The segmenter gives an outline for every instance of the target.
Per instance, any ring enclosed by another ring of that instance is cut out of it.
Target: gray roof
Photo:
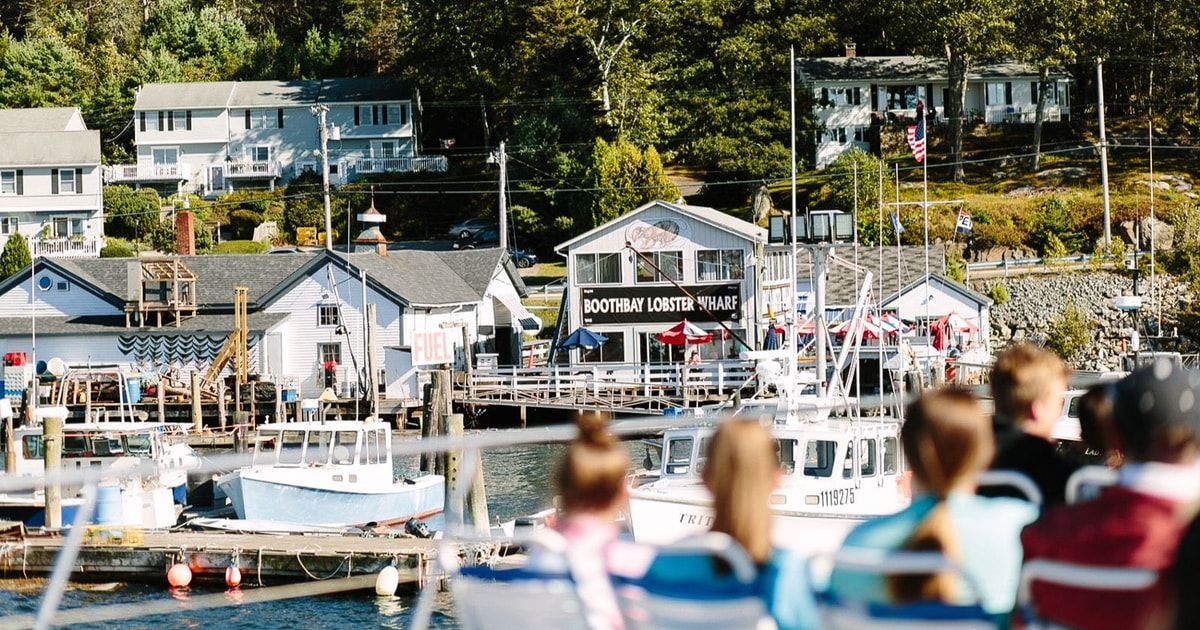
[[[896,247],[892,246],[883,248],[859,246],[857,257],[859,273],[855,273],[855,245],[837,246],[830,264],[826,284],[826,304],[830,306],[841,306],[853,304],[857,299],[864,272],[869,271],[874,275],[872,287],[876,301],[882,302],[892,298],[902,289],[924,277],[926,272],[924,260],[925,250],[924,246],[901,246],[899,268],[900,274],[898,283]],[[931,274],[945,274],[945,248],[942,243],[929,245],[929,270]],[[809,279],[812,262],[810,252],[800,248],[797,276],[802,279]],[[883,265],[882,277],[880,277],[880,261]]]
[[[521,276],[506,251],[499,248],[482,248],[440,252],[442,261],[467,282],[481,297],[485,294],[498,267],[502,265],[510,280],[522,296],[527,295],[527,289]]]
[[[317,81],[250,81],[235,83],[229,103],[230,107],[299,106],[308,106],[316,102],[321,83]]]
[[[874,81],[882,83],[945,80],[948,75],[946,59],[938,57],[896,56],[892,57],[829,57],[796,59],[796,65],[801,74],[807,81]],[[971,69],[967,80],[1038,78],[1037,68],[1021,63],[1007,61],[993,64],[981,64]],[[1060,72],[1054,72],[1051,76],[1058,77],[1065,76]]]
[[[68,166],[75,167],[100,165],[101,160],[100,133],[97,129],[78,131],[9,132],[0,133],[0,166],[10,167],[31,166]]]
[[[114,334],[147,336],[191,334],[205,334],[228,335],[234,325],[234,316],[230,314],[200,314],[181,321],[178,329],[172,321],[160,327],[126,328],[124,316],[38,316],[36,323],[36,335],[41,336],[92,334]],[[287,318],[287,313],[248,313],[247,322],[251,333],[263,333]],[[7,337],[31,335],[31,322],[29,317],[0,318],[0,328]]]
[[[221,109],[227,107],[235,82],[189,82],[187,83],[154,83],[143,85],[138,91],[133,108],[135,111],[182,108],[203,109]]]
[[[416,250],[390,250],[385,257],[372,252],[339,255],[348,258],[351,264],[364,270],[382,286],[409,304],[425,306],[446,305],[476,302],[482,299],[482,291],[477,291],[454,267],[443,260],[442,255],[456,254],[472,260],[472,255],[465,252],[439,252]],[[490,265],[464,264],[458,266],[465,273],[469,267],[474,273],[489,279],[496,268],[494,256]]]
[[[64,131],[77,111],[76,107],[56,107],[54,108],[26,108],[0,109],[0,132],[27,132],[50,131]]]
[[[740,234],[750,240],[765,243],[767,234],[766,229],[723,212],[709,207],[685,205],[659,200],[653,200],[609,222],[594,228],[567,241],[556,246],[554,251],[569,251],[574,244],[591,235],[607,229],[610,224],[623,221],[642,212],[658,207],[664,207],[685,215],[689,215],[709,224],[734,233]]]
[[[145,84],[139,91],[134,106],[134,111],[189,108],[193,109],[237,107],[264,107],[307,106],[319,103],[361,103],[412,100],[414,92],[412,86],[394,77],[364,77],[360,78],[341,78],[305,81],[190,82]]]

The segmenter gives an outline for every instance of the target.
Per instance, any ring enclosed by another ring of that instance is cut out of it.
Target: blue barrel
[[[116,485],[106,485],[97,487],[97,501],[94,522],[100,525],[113,525],[122,523],[122,512],[121,489]]]
[[[141,403],[141,381],[140,377],[134,377],[126,379],[126,387],[127,399],[123,402],[136,403]]]

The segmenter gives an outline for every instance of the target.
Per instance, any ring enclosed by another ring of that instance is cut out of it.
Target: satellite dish
[[[47,364],[47,371],[57,377],[62,377],[66,371],[66,364],[61,358],[55,357],[49,360]]]

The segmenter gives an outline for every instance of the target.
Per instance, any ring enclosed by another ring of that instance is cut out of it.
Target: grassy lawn
[[[565,277],[566,273],[566,266],[565,261],[560,260],[553,262],[541,262],[530,268],[522,270],[521,274],[526,285],[530,287],[534,287],[546,284]]]

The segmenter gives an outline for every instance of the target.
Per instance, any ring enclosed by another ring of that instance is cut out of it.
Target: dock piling
[[[191,411],[192,421],[194,429],[198,431],[202,429],[201,401],[200,388],[200,376],[198,370],[193,370],[191,373],[190,387],[191,391]]]
[[[61,471],[61,463],[64,417],[54,414],[48,414],[43,419],[43,441],[45,452],[44,464],[47,482],[45,489],[45,524],[48,529],[58,530],[62,528],[61,493],[61,487],[58,475]]]

